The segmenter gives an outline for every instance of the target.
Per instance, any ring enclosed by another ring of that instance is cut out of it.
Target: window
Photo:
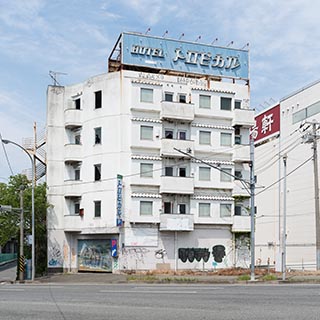
[[[181,177],[186,177],[186,168],[184,167],[182,167],[178,169],[179,175]]]
[[[97,108],[95,109],[102,108],[102,91],[96,91],[95,94],[95,108]]]
[[[81,143],[81,135],[80,134],[76,134],[74,137],[74,142],[76,145],[80,145]]]
[[[237,100],[235,102],[235,109],[241,109],[241,101]]]
[[[235,210],[234,214],[237,216],[241,216],[242,214],[242,207],[238,205],[235,206]]]
[[[178,213],[181,214],[186,214],[186,204],[179,204],[178,207]]]
[[[186,94],[179,94],[179,102],[182,103],[186,103]]]
[[[178,139],[181,140],[186,140],[186,131],[179,131],[178,134]]]
[[[165,138],[168,139],[173,139],[173,130],[169,129],[166,129],[165,132]]]
[[[204,181],[210,181],[210,179],[211,169],[207,167],[199,167],[199,180]]]
[[[153,202],[151,201],[140,201],[140,215],[152,215]]]
[[[167,214],[171,214],[172,212],[172,203],[170,202],[164,202],[164,213]]]
[[[211,107],[211,96],[205,95],[199,95],[199,108],[201,108],[210,109]]]
[[[94,217],[96,218],[101,217],[101,201],[94,201]]]
[[[231,177],[232,171],[232,170],[228,168],[223,168],[221,172],[220,170],[220,181],[224,182],[228,182],[232,181],[232,175]]]
[[[210,217],[210,203],[199,203],[199,217]]]
[[[79,98],[74,100],[75,104],[75,109],[81,110],[79,109],[81,109],[81,99]]]
[[[140,177],[148,178],[152,178],[153,176],[153,164],[145,163],[141,163],[140,166]]]
[[[143,140],[153,140],[153,127],[151,126],[141,126],[140,129],[140,139]]]
[[[170,93],[166,92],[165,95],[165,101],[172,102],[173,100],[173,93]]]
[[[102,140],[102,131],[101,127],[96,128],[94,129],[95,135],[95,144],[101,144]]]
[[[94,167],[94,180],[97,181],[101,180],[101,164],[95,164]]]
[[[173,167],[165,167],[165,176],[173,176]]]
[[[75,202],[74,205],[74,213],[75,215],[79,215],[80,211],[80,203],[79,202]]]
[[[142,102],[153,103],[153,89],[141,88],[140,95],[140,101]]]
[[[80,179],[80,168],[78,167],[79,168],[75,168],[74,173],[74,177],[76,181],[79,181]]]
[[[234,177],[241,179],[242,177],[242,172],[237,170],[236,170],[234,175],[236,176]]]
[[[231,105],[232,99],[230,98],[221,97],[221,102],[220,109],[223,110],[231,110]]]
[[[221,133],[220,138],[220,145],[223,146],[231,146],[232,144],[232,134],[228,133]]]
[[[231,211],[232,205],[230,204],[220,204],[220,217],[230,217],[231,215]]]
[[[241,143],[241,135],[235,135],[235,142],[234,142],[236,145],[240,145]]]
[[[211,132],[209,131],[199,131],[199,144],[204,145],[210,145],[211,143]]]

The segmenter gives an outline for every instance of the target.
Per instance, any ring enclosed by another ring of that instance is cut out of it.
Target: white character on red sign
[[[272,113],[268,115],[264,115],[263,119],[262,120],[262,125],[261,132],[262,134],[266,134],[267,131],[271,131],[271,128],[274,121],[273,120],[273,115]]]
[[[251,128],[250,133],[250,134],[252,138],[252,139],[256,139],[258,135],[258,128],[259,128],[256,123],[255,121],[255,125]]]

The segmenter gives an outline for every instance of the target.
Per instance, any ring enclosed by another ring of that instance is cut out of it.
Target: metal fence
[[[3,253],[1,254],[0,252],[0,264],[3,263],[15,260],[16,258],[17,260],[17,254],[15,253]]]

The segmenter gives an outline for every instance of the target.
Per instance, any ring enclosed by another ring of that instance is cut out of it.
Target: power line
[[[313,156],[312,156],[306,160],[294,169],[287,174],[286,176],[288,176],[292,174],[294,172],[300,168],[308,162],[313,159]],[[283,177],[281,178],[268,186],[261,191],[256,194],[256,196],[264,192],[270,188],[284,179],[286,177]]]

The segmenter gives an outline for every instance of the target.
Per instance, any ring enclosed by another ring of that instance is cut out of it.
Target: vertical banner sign
[[[116,225],[120,227],[121,226],[123,225],[122,212],[122,200],[123,182],[123,176],[118,174],[117,177],[117,203],[116,208],[117,206],[117,212]]]
[[[118,256],[117,247],[117,239],[111,239],[111,255],[112,257],[116,257]]]

